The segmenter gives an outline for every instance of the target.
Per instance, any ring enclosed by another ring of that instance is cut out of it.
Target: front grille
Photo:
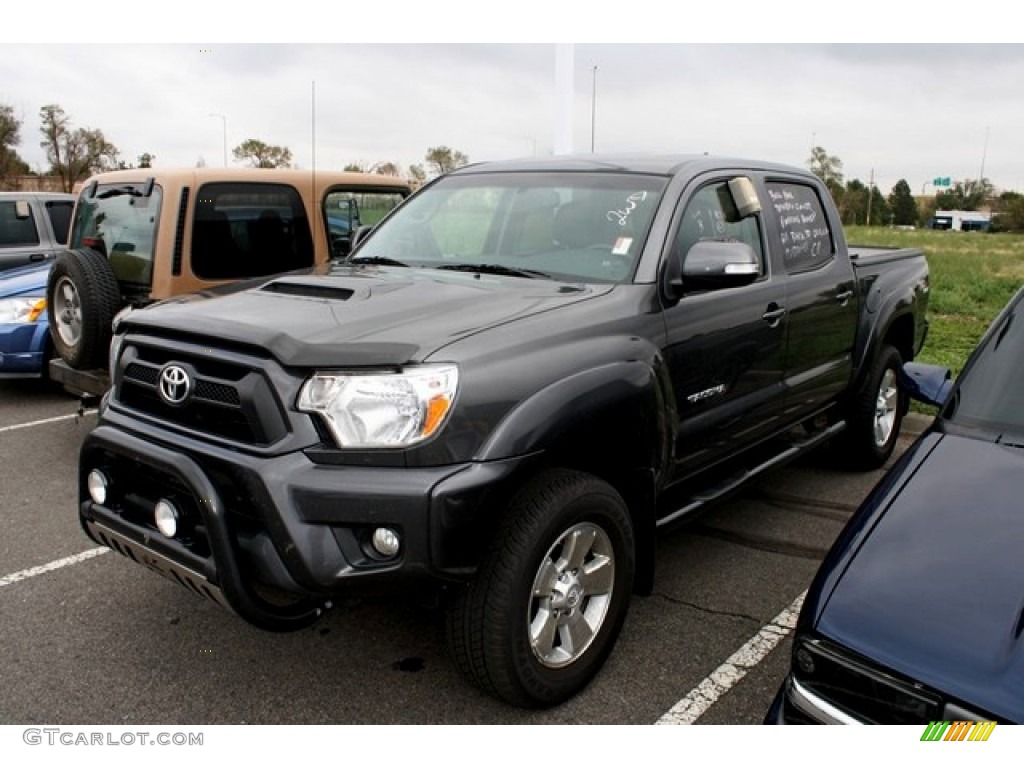
[[[266,377],[260,370],[197,355],[183,354],[175,350],[131,344],[126,346],[122,354],[122,371],[116,386],[116,399],[124,407],[185,429],[243,444],[270,445],[287,435],[287,424]],[[183,367],[195,382],[190,395],[181,405],[167,403],[159,394],[160,373],[170,363]]]
[[[147,366],[140,365],[136,363],[131,363],[126,369],[124,373],[124,379],[139,382],[155,387],[158,381],[159,369]]]
[[[241,406],[241,401],[240,396],[236,388],[229,385],[209,380],[203,379],[197,382],[195,392],[195,397],[200,399],[232,406]]]

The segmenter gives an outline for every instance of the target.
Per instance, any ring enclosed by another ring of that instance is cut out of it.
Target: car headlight
[[[47,306],[45,297],[16,297],[18,298],[0,299],[0,323],[34,323],[44,314]]]
[[[317,373],[305,383],[299,396],[297,407],[301,411],[322,416],[338,445],[343,448],[404,448],[425,440],[437,432],[444,422],[451,408],[457,388],[458,372],[454,365],[430,365],[409,368],[399,373],[369,373],[353,372]]]
[[[938,696],[911,681],[899,679],[867,662],[855,658],[852,653],[835,648],[819,640],[805,637],[798,639],[794,645],[792,673],[794,679],[813,694],[864,722],[884,724],[917,724],[939,719],[941,702]]]

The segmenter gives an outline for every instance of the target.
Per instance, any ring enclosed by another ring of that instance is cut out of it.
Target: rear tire
[[[898,350],[890,345],[883,345],[869,373],[847,412],[847,429],[840,436],[837,443],[837,454],[843,464],[856,469],[873,469],[881,467],[890,457],[898,440],[903,417],[907,410],[907,396],[899,384],[903,360]]]
[[[49,275],[47,287],[47,308],[52,342],[56,353],[73,368],[105,367],[112,333],[113,319],[120,306],[120,290],[110,264],[100,253],[89,248],[61,252],[56,258]]]
[[[607,483],[581,472],[554,469],[540,475],[526,485],[511,502],[475,581],[460,594],[446,616],[449,649],[459,670],[475,685],[513,705],[534,708],[551,706],[565,701],[589,683],[609,656],[626,617],[635,569],[634,536],[630,517],[622,497]]]

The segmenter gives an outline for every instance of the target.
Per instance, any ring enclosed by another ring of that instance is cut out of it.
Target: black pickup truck
[[[848,249],[831,197],[815,176],[788,166],[703,156],[623,157],[588,155],[480,165],[458,170],[426,186],[385,219],[341,262],[224,289],[229,295],[180,297],[119,320],[112,345],[112,388],[80,454],[80,519],[89,536],[268,630],[305,627],[341,596],[440,594],[453,660],[473,683],[515,705],[538,707],[562,702],[587,684],[611,652],[633,594],[651,592],[656,534],[728,496],[761,473],[826,442],[849,465],[876,468],[891,454],[907,404],[897,373],[925,342],[929,267],[919,250]]]

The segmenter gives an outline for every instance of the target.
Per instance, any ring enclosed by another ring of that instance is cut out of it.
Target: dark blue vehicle
[[[50,349],[45,295],[47,279],[53,261],[48,260],[43,262],[0,272],[0,378],[29,377],[43,377]]]
[[[1024,390],[1020,375],[1024,358],[1024,287],[991,326],[954,386],[931,366],[907,365],[907,373],[918,385],[919,397],[942,407],[937,419],[879,484],[851,520],[824,561],[806,597],[795,636],[791,670],[765,719],[769,723],[847,723],[926,724],[932,721],[988,721],[1024,723],[1024,569],[1021,562],[1024,537]]]

